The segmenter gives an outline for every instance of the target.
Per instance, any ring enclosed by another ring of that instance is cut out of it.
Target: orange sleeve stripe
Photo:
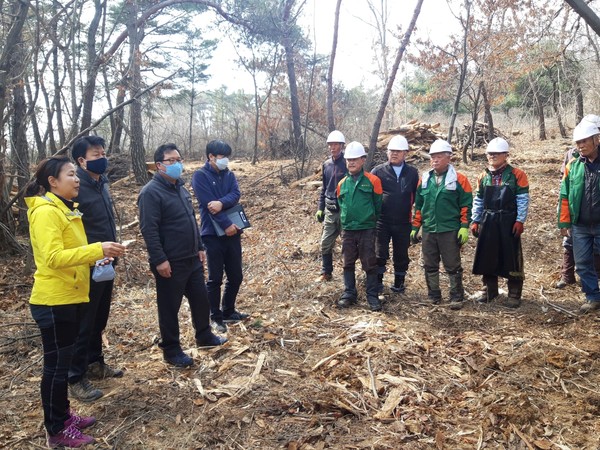
[[[560,204],[560,222],[563,223],[569,223],[571,222],[570,215],[568,199],[566,198],[562,198]]]
[[[422,221],[421,212],[420,210],[415,211],[415,212],[412,224],[413,226],[418,227],[420,228],[421,226]]]
[[[460,222],[463,224],[468,224],[468,207],[462,207],[461,210],[460,218]]]
[[[373,186],[375,195],[376,194],[381,194],[383,193],[382,186],[380,178],[373,174],[369,172],[364,172],[364,175],[369,179]]]
[[[465,192],[470,193],[472,192],[472,188],[469,182],[467,177],[460,173],[457,174],[457,179],[460,184]]]
[[[523,188],[529,186],[528,180],[527,176],[524,171],[521,170],[516,168],[513,168],[513,172],[515,176],[517,183],[518,186]]]

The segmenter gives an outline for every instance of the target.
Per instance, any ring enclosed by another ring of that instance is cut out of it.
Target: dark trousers
[[[231,237],[225,236],[221,237],[215,236],[203,236],[202,239],[206,250],[208,263],[208,275],[207,288],[211,314],[211,319],[219,321],[235,312],[235,304],[238,292],[243,279],[242,264],[242,255],[241,238],[239,234]],[[227,278],[224,289],[222,299],[221,296],[221,289],[224,273]]]
[[[161,338],[160,346],[166,356],[174,356],[181,352],[179,325],[178,315],[184,294],[187,298],[190,308],[196,341],[202,341],[210,331],[209,308],[202,264],[197,257],[175,261],[170,261],[172,274],[170,278],[165,278],[159,275],[155,267],[151,266],[156,282],[158,315]]]
[[[32,317],[40,328],[44,355],[43,360],[43,372],[41,382],[41,396],[44,415],[44,425],[50,435],[57,435],[64,427],[65,421],[69,418],[68,381],[68,373],[79,328],[79,321],[82,315],[82,304],[53,306],[30,305]]]
[[[96,282],[92,280],[90,274],[90,291],[89,296],[90,302],[85,304],[83,308],[83,316],[79,326],[79,333],[77,339],[69,373],[69,383],[75,383],[81,380],[86,373],[88,364],[98,362],[104,363],[102,347],[102,334],[107,325],[110,309],[114,280],[102,282]]]
[[[445,269],[448,274],[455,274],[462,271],[460,250],[460,246],[457,240],[457,234],[458,230],[449,232],[435,233],[422,232],[422,242],[423,264],[426,273],[438,273],[439,269],[440,257]]]
[[[362,268],[367,274],[374,273],[377,267],[377,261],[375,251],[375,228],[363,230],[343,230],[342,237],[343,270],[354,271],[356,260],[360,258]]]
[[[378,267],[384,269],[389,258],[389,244],[391,239],[393,248],[393,261],[394,273],[397,275],[406,275],[409,265],[409,259],[408,250],[410,243],[411,224],[391,225],[377,222],[376,234],[377,248],[376,254]]]

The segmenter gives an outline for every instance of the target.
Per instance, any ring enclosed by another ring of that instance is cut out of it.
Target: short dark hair
[[[177,151],[181,154],[181,152],[174,143],[167,143],[159,146],[156,150],[154,154],[154,162],[162,162],[164,158],[164,155],[166,152]]]
[[[206,149],[206,155],[208,159],[209,154],[218,155],[228,156],[232,154],[232,149],[230,145],[225,142],[221,140],[212,140],[207,144]]]
[[[73,144],[71,152],[71,155],[76,164],[79,165],[78,158],[82,157],[85,158],[86,152],[90,147],[99,146],[105,149],[106,142],[102,137],[98,136],[83,136],[85,137],[78,138]]]
[[[63,166],[72,162],[67,156],[61,156],[59,157],[52,157],[42,160],[37,166],[33,177],[26,187],[26,196],[31,196],[42,195],[51,190],[48,178],[51,176],[57,179]]]

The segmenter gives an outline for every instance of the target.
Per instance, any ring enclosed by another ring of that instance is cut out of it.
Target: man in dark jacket
[[[203,271],[203,264],[206,258],[192,203],[191,195],[185,188],[181,176],[183,169],[183,161],[175,144],[170,143],[159,146],[154,155],[157,172],[151,181],[143,187],[138,198],[140,226],[146,244],[151,269],[156,281],[157,301],[161,341],[160,345],[166,362],[179,367],[186,367],[193,364],[192,358],[183,352],[180,342],[178,315],[183,295],[187,297],[195,330],[196,345],[200,347],[211,347],[221,345],[228,340],[214,335],[210,328],[209,307]]]
[[[388,162],[375,167],[371,172],[381,179],[383,194],[382,211],[377,223],[376,235],[377,241],[378,291],[383,293],[383,279],[389,254],[389,244],[392,240],[393,250],[394,284],[390,289],[394,292],[402,293],[405,289],[405,279],[409,264],[408,250],[410,243],[410,236],[412,220],[412,208],[414,203],[416,190],[419,179],[418,170],[404,162],[409,149],[408,143],[405,137],[399,135],[393,137],[389,142],[387,152]]]
[[[339,207],[336,192],[337,185],[347,172],[346,165],[343,152],[345,143],[345,137],[340,131],[334,130],[329,135],[327,139],[327,143],[331,156],[323,163],[322,170],[322,186],[319,199],[318,209],[316,216],[317,221],[323,222],[323,228],[320,245],[321,246],[322,262],[321,274],[319,278],[320,281],[329,281],[332,279],[333,265],[333,249],[335,245],[336,239],[340,234],[341,228]]]
[[[112,367],[105,363],[102,347],[102,334],[106,327],[109,315],[113,289],[113,281],[95,282],[90,275],[90,286],[89,299],[80,322],[78,335],[69,372],[69,390],[71,396],[81,401],[92,401],[102,396],[102,392],[90,383],[89,378],[100,379],[123,376],[123,371]],[[105,140],[98,136],[87,136],[75,140],[72,149],[72,157],[77,165],[77,176],[80,181],[78,197],[74,199],[83,215],[83,221],[88,243],[111,241],[117,241],[117,236],[112,201],[108,187],[108,179],[104,174],[108,166],[105,150]]]
[[[225,211],[239,203],[240,192],[235,175],[227,168],[232,150],[228,144],[220,140],[213,140],[207,144],[206,151],[207,160],[203,168],[196,171],[192,179],[192,185],[200,206],[202,230],[202,239],[207,252],[208,272],[207,288],[212,320],[217,332],[227,332],[226,323],[234,323],[248,318],[248,315],[235,310],[236,298],[243,278],[242,265],[241,229],[229,219]],[[221,299],[221,289],[224,271],[228,278]],[[214,222],[225,233],[221,236],[217,233]]]

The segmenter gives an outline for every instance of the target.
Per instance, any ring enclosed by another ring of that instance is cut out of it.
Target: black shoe
[[[391,286],[390,288],[392,292],[399,293],[404,293],[405,291],[405,286],[403,285],[399,286]]]
[[[463,305],[463,299],[452,299],[450,303],[450,309],[453,310],[458,310],[462,309]]]
[[[356,304],[356,299],[346,298],[340,298],[336,303],[339,308],[347,308],[355,304]]]
[[[213,321],[212,322],[213,327],[217,332],[222,333],[226,333],[227,331],[227,327],[223,320],[215,320]]]
[[[100,361],[96,361],[88,365],[87,372],[88,378],[91,379],[119,378],[123,376],[124,372],[120,369],[114,368],[105,363]]]
[[[197,347],[206,348],[211,348],[223,345],[229,340],[224,337],[218,336],[214,334],[210,333],[207,337],[201,340],[196,341]]]
[[[193,365],[193,358],[182,352],[175,355],[164,355],[164,359],[167,363],[176,367],[188,367]]]
[[[369,302],[369,307],[372,312],[377,312],[382,310],[382,305],[380,301],[378,299],[377,301],[373,301]]]
[[[429,297],[429,299],[433,305],[437,305],[441,303],[442,299],[441,297]]]
[[[234,311],[232,314],[223,318],[223,322],[226,323],[236,323],[244,320],[250,317],[248,314],[237,312],[239,311]]]

